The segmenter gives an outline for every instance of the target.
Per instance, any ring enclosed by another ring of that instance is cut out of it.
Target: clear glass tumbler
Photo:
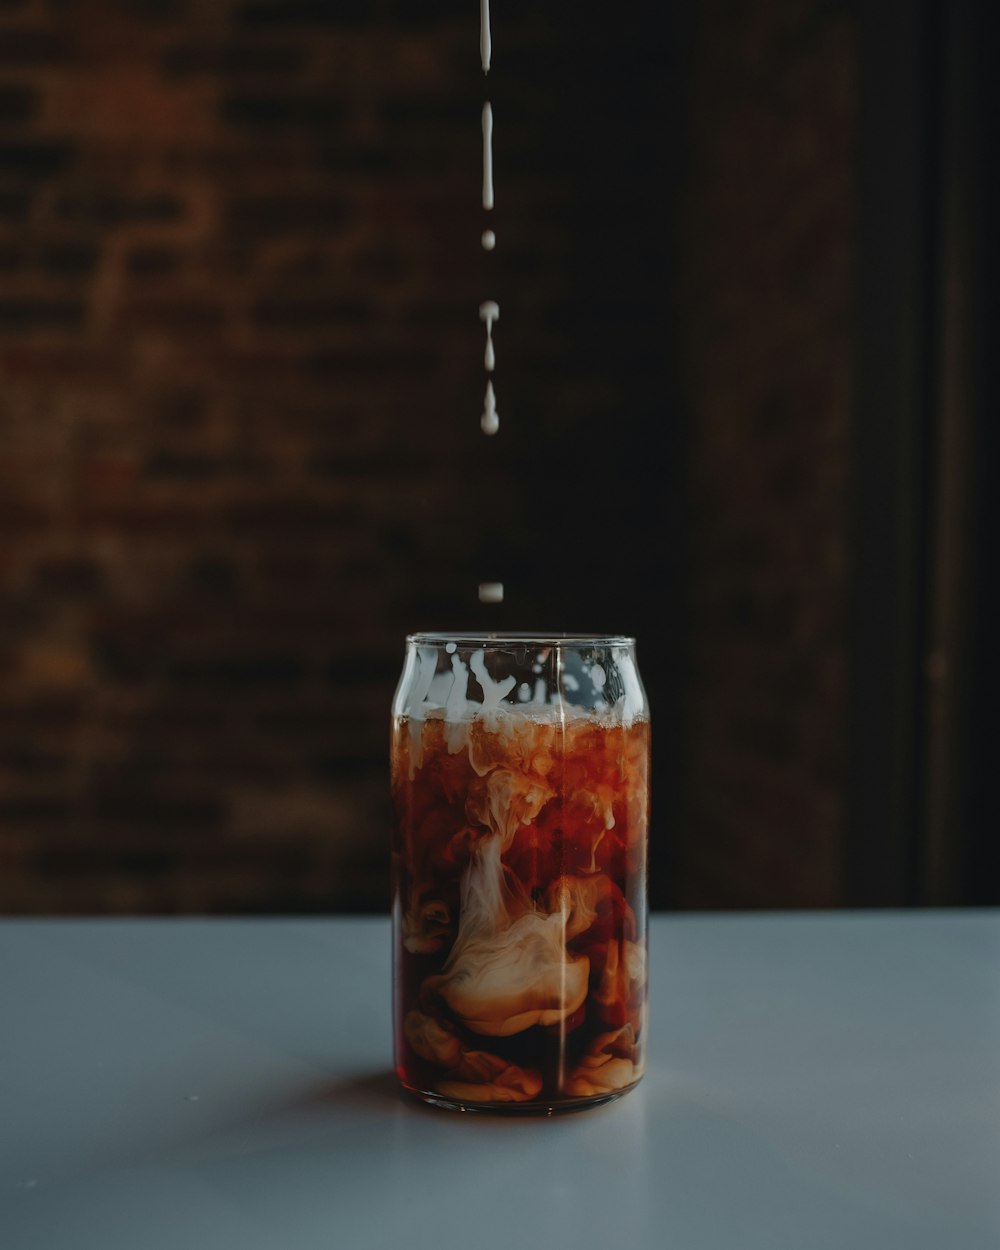
[[[632,1089],[642,1075],[646,1027],[647,893],[650,728],[647,702],[636,664],[634,639],[616,636],[424,633],[408,636],[405,665],[392,708],[391,779],[394,806],[393,873],[395,1066],[403,1087],[429,1102],[454,1109],[546,1113],[603,1103]]]

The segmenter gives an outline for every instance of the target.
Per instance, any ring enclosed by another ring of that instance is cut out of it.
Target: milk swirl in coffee
[[[517,636],[482,635],[482,642],[420,636],[412,642],[393,710],[392,783],[395,808],[396,1068],[403,1085],[431,1100],[462,1108],[509,1106],[547,1111],[612,1097],[632,1087],[642,1076],[646,1017],[645,859],[648,822],[649,729],[645,698],[628,640],[520,643]]]

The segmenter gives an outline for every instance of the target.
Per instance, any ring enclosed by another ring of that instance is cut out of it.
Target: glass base
[[[426,1104],[452,1111],[477,1113],[502,1116],[544,1116],[549,1117],[565,1113],[571,1113],[606,1105],[617,1100],[634,1089],[641,1082],[641,1077],[633,1083],[620,1089],[606,1094],[584,1097],[560,1099],[556,1101],[537,1099],[526,1102],[491,1102],[458,1101],[434,1091],[420,1089],[400,1080],[403,1089]]]

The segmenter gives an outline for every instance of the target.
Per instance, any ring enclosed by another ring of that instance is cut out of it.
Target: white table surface
[[[389,921],[378,919],[8,922],[0,923],[0,1246],[5,1250],[340,1250],[636,1247],[660,1250],[997,1250],[1000,1231],[1000,913],[968,912],[655,917],[651,923],[651,1050],[646,1078],[636,1091],[608,1107],[550,1119],[504,1119],[434,1110],[398,1094],[390,1073]]]

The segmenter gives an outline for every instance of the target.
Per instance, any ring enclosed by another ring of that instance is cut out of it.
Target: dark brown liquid
[[[402,1083],[414,1091],[455,1104],[527,1110],[605,1098],[630,1087],[642,1075],[646,992],[645,872],[648,811],[648,723],[612,727],[587,719],[540,721],[512,715],[492,729],[480,722],[450,729],[440,720],[393,724],[392,783],[395,809],[394,866],[396,1068]]]

